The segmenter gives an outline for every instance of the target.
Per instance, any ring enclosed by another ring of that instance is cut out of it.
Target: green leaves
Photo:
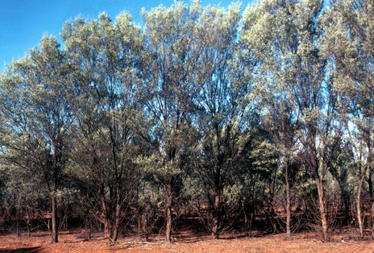
[[[282,188],[281,177],[290,177],[289,185],[297,184],[299,170],[306,175],[309,189],[310,173],[319,181],[329,171],[339,183],[346,184],[348,170],[342,162],[350,159],[359,160],[362,165],[371,168],[373,129],[373,96],[374,10],[370,0],[338,0],[326,7],[323,0],[264,0],[246,7],[242,14],[240,4],[232,4],[226,8],[212,5],[202,6],[199,0],[188,4],[178,1],[169,7],[161,6],[142,12],[144,26],[135,25],[129,13],[123,12],[113,20],[105,12],[90,20],[80,17],[67,21],[61,33],[63,45],[54,36],[44,36],[38,45],[23,58],[12,62],[0,79],[0,160],[9,172],[9,194],[17,195],[38,184],[46,184],[46,192],[59,192],[64,197],[80,193],[96,212],[102,212],[113,224],[124,205],[132,205],[149,210],[173,205],[173,198],[196,204],[209,203],[215,217],[226,208],[248,208],[256,203],[273,200]],[[343,148],[350,132],[356,132],[357,142],[364,142],[367,147],[349,154]],[[74,184],[77,190],[62,189],[64,180]],[[30,175],[36,179],[30,184],[24,183]],[[21,182],[23,189],[16,191]]]
[[[356,113],[361,114],[365,117],[372,117],[373,105],[372,66],[373,49],[374,47],[372,42],[373,36],[372,32],[373,26],[373,7],[370,1],[363,0],[361,1],[345,0],[347,1],[338,1],[330,8],[326,12],[322,20],[325,27],[325,35],[323,39],[323,45],[324,53],[331,58],[331,68],[334,74],[334,88],[341,94],[342,102],[348,102],[343,109],[347,112],[355,114]]]

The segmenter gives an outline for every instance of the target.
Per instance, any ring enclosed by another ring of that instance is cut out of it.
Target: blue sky
[[[37,45],[43,34],[47,34],[54,35],[58,37],[62,27],[66,20],[73,18],[80,14],[87,18],[96,18],[100,12],[105,11],[113,18],[122,11],[126,10],[132,14],[136,23],[141,23],[140,11],[143,6],[148,10],[161,4],[169,7],[175,0],[0,0],[0,73],[5,69],[5,64],[9,64],[12,59],[16,59],[24,56],[29,49]],[[202,0],[202,5],[213,4],[219,4],[222,6],[228,6],[233,0]],[[252,0],[242,0],[243,8]]]

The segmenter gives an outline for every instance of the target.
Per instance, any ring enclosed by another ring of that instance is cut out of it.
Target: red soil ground
[[[252,237],[247,237],[237,234],[225,234],[222,239],[216,240],[212,240],[207,236],[203,236],[195,237],[187,232],[179,234],[173,243],[166,243],[160,238],[153,237],[150,242],[144,242],[143,238],[133,237],[121,238],[115,245],[109,245],[107,241],[102,238],[100,234],[95,234],[90,241],[85,241],[77,237],[79,231],[72,232],[61,232],[60,237],[60,243],[56,244],[50,244],[50,238],[46,232],[36,232],[30,237],[24,236],[18,237],[15,235],[0,235],[0,253],[53,252],[134,252],[138,253],[143,252],[236,252],[318,252],[326,253],[341,252],[347,253],[352,252],[374,252],[374,241],[356,241],[347,233],[338,235],[332,237],[332,242],[322,243],[316,233],[300,233],[293,235],[291,240],[287,240],[284,234],[272,235],[257,237],[254,233]]]

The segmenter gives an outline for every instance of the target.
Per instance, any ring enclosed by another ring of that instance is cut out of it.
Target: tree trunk
[[[370,205],[371,205],[370,212],[370,222],[371,238],[374,239],[374,197],[373,190],[372,173],[368,162],[368,167],[369,173],[368,180],[367,180],[369,187]],[[369,159],[368,160],[369,162]]]
[[[288,238],[290,239],[291,237],[291,225],[290,227],[291,221],[291,202],[290,191],[290,187],[288,171],[288,166],[286,166],[285,177],[286,195],[286,233]]]
[[[244,212],[244,228],[246,233],[248,233],[248,217],[245,211]]]
[[[371,236],[373,240],[374,238],[374,192],[372,183],[372,175],[373,177],[372,171],[372,167],[371,163],[372,157],[371,152],[372,154],[371,148],[370,137],[369,140],[367,142],[368,150],[367,165],[367,169],[369,173],[369,178],[368,182],[369,186],[369,190],[371,205],[371,210],[370,214],[371,218]]]
[[[114,242],[117,241],[119,233],[120,221],[121,207],[120,203],[118,203],[116,204],[115,219],[114,230],[112,239]]]
[[[140,211],[137,216],[137,233],[139,237],[142,233],[142,227],[141,216]]]
[[[215,175],[215,194],[214,198],[213,215],[212,234],[213,239],[218,239],[219,237],[220,216],[221,197],[220,180],[220,167],[217,167]]]
[[[167,242],[171,242],[172,221],[172,207],[173,197],[172,193],[173,187],[173,177],[169,182],[168,187],[167,185],[167,190],[166,209],[166,240]]]
[[[103,215],[104,233],[104,238],[107,239],[112,239],[112,233],[111,220],[109,212],[105,199],[105,198],[102,194],[101,199],[101,206]]]
[[[220,192],[216,192],[215,197],[214,205],[213,218],[212,235],[213,239],[218,239],[219,237],[219,229],[220,209]]]
[[[364,175],[363,177],[362,175],[359,181],[358,189],[356,199],[357,216],[359,227],[360,238],[361,236],[362,238],[364,234],[362,233],[364,232],[363,225],[361,209],[361,197],[362,187],[364,179]]]
[[[142,230],[146,241],[148,242],[149,237],[151,233],[151,229],[148,228],[148,217],[146,213],[144,213],[143,215],[142,213],[141,222]]]
[[[31,237],[31,223],[29,219],[27,219],[26,223],[27,229],[27,233],[28,237]]]
[[[110,221],[109,217],[105,215],[104,222],[104,238],[107,239],[111,239],[111,228]]]
[[[48,218],[47,221],[47,229],[51,236],[52,236],[51,229],[51,224],[50,226],[51,222],[51,219]]]
[[[374,201],[372,198],[371,203],[371,235],[373,241],[374,238]]]
[[[19,226],[19,217],[17,217],[16,220],[16,229],[17,237],[20,237],[21,235],[20,229]]]
[[[317,178],[317,186],[319,201],[319,207],[321,219],[322,229],[323,241],[326,242],[328,241],[328,226],[326,213],[324,199],[324,193],[323,180],[319,178]]]
[[[51,197],[52,207],[51,219],[52,225],[52,243],[57,243],[58,241],[58,235],[57,218],[57,199],[55,193],[56,192],[53,192]]]
[[[350,222],[350,195],[345,192],[343,193],[342,194],[342,201],[344,205],[344,213],[345,219],[344,224],[349,224]],[[341,192],[345,191],[345,190],[342,186],[341,188]]]

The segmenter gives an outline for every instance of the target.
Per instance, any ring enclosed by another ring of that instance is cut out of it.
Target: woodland
[[[205,5],[195,0],[188,3],[177,1],[171,6],[159,6],[149,10],[142,10],[142,24],[136,24],[128,12],[121,13],[113,20],[103,12],[95,20],[80,16],[65,23],[58,38],[47,34],[24,57],[12,61],[0,75],[0,232],[32,235],[37,230],[49,231],[53,243],[59,242],[59,232],[71,228],[80,228],[87,232],[96,231],[112,242],[133,232],[147,239],[153,234],[162,234],[167,242],[173,241],[173,234],[182,227],[188,225],[217,239],[226,232],[260,230],[269,233],[285,233],[288,238],[301,231],[316,231],[324,243],[343,226],[357,228],[357,238],[374,238],[374,170],[373,152],[374,128],[374,4],[372,0],[262,0],[246,6],[236,3],[227,6]]]

